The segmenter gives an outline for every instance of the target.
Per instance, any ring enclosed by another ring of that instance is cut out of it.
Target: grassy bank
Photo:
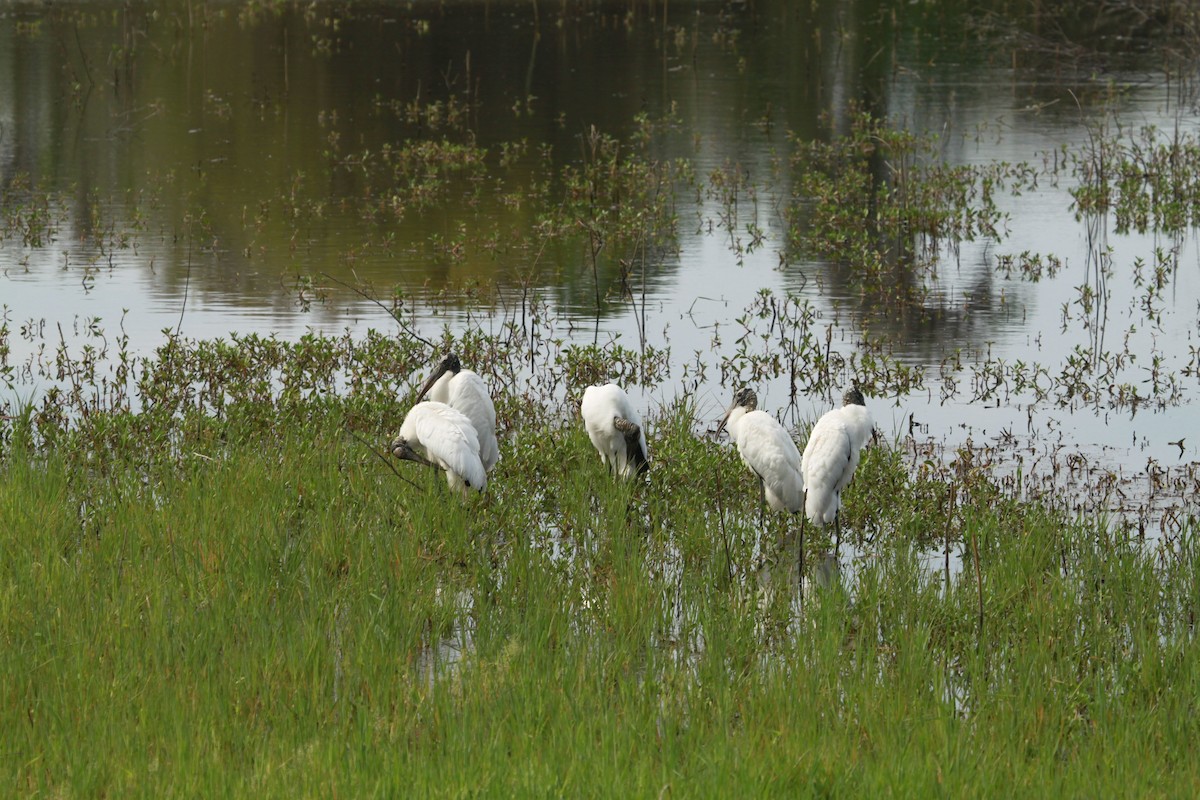
[[[509,440],[486,497],[461,503],[424,469],[402,464],[405,484],[348,431],[378,442],[400,416],[352,414],[341,401],[315,401],[275,415],[174,416],[166,444],[149,448],[147,417],[97,414],[50,446],[34,445],[19,419],[7,424],[0,483],[0,784],[8,793],[58,795],[567,795],[571,796],[930,795],[1182,796],[1200,785],[1191,745],[1197,739],[1200,660],[1192,623],[1198,600],[1194,536],[1156,550],[1003,498],[985,475],[962,472],[958,483],[930,479],[890,446],[869,450],[849,496],[846,521],[860,553],[847,586],[797,590],[794,527],[757,528],[757,488],[726,445],[695,435],[688,407],[669,408],[650,422],[653,469],[644,485],[611,483],[579,426],[533,420]],[[947,540],[962,568],[945,573],[920,556]],[[806,558],[809,574],[825,543],[810,531]]]

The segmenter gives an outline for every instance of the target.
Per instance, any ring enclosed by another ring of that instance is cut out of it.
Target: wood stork
[[[787,430],[772,416],[757,408],[757,396],[753,390],[744,387],[735,393],[732,404],[718,424],[717,434],[726,429],[736,444],[740,458],[750,471],[760,480],[760,524],[765,523],[765,507],[794,514],[803,508],[804,492],[800,453]],[[798,551],[799,575],[804,575],[804,542],[803,526],[797,543]]]
[[[418,402],[427,396],[430,400],[446,404],[467,416],[474,427],[479,441],[479,454],[485,470],[490,472],[499,460],[500,455],[496,433],[496,414],[494,404],[484,382],[477,373],[463,368],[456,354],[450,353],[439,363],[418,394]]]
[[[806,490],[805,515],[808,520],[821,525],[835,523],[835,556],[840,545],[840,517],[841,493],[851,481],[860,459],[861,449],[874,432],[874,424],[862,394],[855,386],[843,395],[843,406],[823,414],[811,431],[803,456],[803,473]]]
[[[804,506],[804,489],[800,454],[788,431],[772,416],[757,408],[757,397],[754,391],[743,387],[735,393],[733,403],[719,422],[717,432],[727,429],[736,444],[741,460],[760,481],[760,500],[774,510],[796,513]]]
[[[625,391],[615,384],[611,383],[602,386],[592,386],[585,389],[580,408],[586,430],[602,461],[613,472],[627,478],[645,472],[649,467],[647,446],[641,418]]]
[[[452,490],[460,491],[465,497],[471,491],[481,491],[486,487],[487,475],[480,457],[480,446],[475,427],[466,415],[444,403],[433,401],[417,403],[407,414],[398,435],[390,445],[393,456],[442,469]]]

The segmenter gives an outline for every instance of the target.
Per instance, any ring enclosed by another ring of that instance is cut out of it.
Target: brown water
[[[1200,290],[1192,236],[1116,235],[1103,220],[1077,220],[1066,178],[999,201],[1009,215],[1002,239],[965,242],[948,252],[919,304],[881,314],[835,266],[795,255],[778,210],[792,194],[790,174],[777,168],[791,141],[847,131],[854,105],[913,129],[940,131],[949,163],[1044,162],[1047,152],[1084,149],[1103,120],[1193,134],[1199,121],[1177,76],[1170,80],[1153,38],[1120,48],[1102,29],[1076,32],[1094,48],[1074,51],[1035,36],[1037,20],[1012,21],[1020,36],[989,37],[953,5],[858,3],[475,3],[355,4],[349,8],[263,4],[9,4],[0,9],[0,177],[5,203],[0,255],[0,300],[12,328],[62,329],[74,345],[91,319],[127,331],[136,350],[152,351],[168,328],[203,338],[253,331],[296,337],[308,330],[390,328],[379,309],[324,276],[373,287],[384,296],[397,286],[417,305],[424,330],[494,323],[504,298],[539,292],[581,341],[640,338],[633,307],[615,291],[620,266],[605,253],[594,276],[586,243],[539,246],[537,214],[511,193],[586,158],[592,129],[623,139],[637,135],[640,115],[654,125],[653,158],[686,161],[705,188],[717,172],[740,180],[735,219],[714,191],[679,192],[677,238],[645,261],[646,340],[688,360],[697,350],[714,365],[713,325],[729,328],[762,288],[810,299],[846,354],[869,338],[900,361],[927,370],[925,391],[871,401],[878,424],[921,459],[967,442],[1009,464],[1011,473],[1074,506],[1121,509],[1108,477],[1133,495],[1132,514],[1160,518],[1146,503],[1157,469],[1177,476],[1177,490],[1155,500],[1181,506],[1191,497],[1200,430],[1192,435]],[[1179,388],[1141,406],[1037,402],[1026,392],[975,403],[973,365],[1037,361],[1052,375],[1068,368],[1077,347],[1134,353],[1113,371],[1112,382],[1144,387],[1158,371],[1178,376]],[[415,142],[436,142],[446,160],[467,164],[444,172],[380,171],[381,159]],[[1035,282],[998,270],[998,256],[1027,252],[1057,255],[1064,268]],[[1176,266],[1148,309],[1136,264],[1173,247]],[[698,388],[702,411],[715,417],[733,387],[717,385],[715,368]],[[789,389],[777,382],[758,387],[766,408],[786,405]],[[441,295],[466,286],[483,286],[483,305]],[[36,356],[36,343],[14,337],[11,364]],[[828,397],[811,397],[796,412],[809,420],[829,406]],[[1107,300],[1089,310],[1080,301],[1083,285]],[[1084,460],[1087,470],[1060,467],[1068,452]],[[948,358],[965,366],[945,378]],[[9,393],[37,391],[17,381]]]

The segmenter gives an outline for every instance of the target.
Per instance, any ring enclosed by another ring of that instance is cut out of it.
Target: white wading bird
[[[480,457],[479,438],[471,421],[466,415],[443,403],[432,401],[417,403],[408,413],[398,435],[391,445],[391,451],[394,456],[445,470],[449,487],[466,495],[472,490],[481,491],[486,487],[487,475]]]
[[[602,461],[609,469],[624,477],[631,477],[649,469],[646,440],[640,416],[627,395],[618,385],[610,383],[603,386],[592,386],[585,389],[581,404],[581,412],[587,432]]]
[[[757,409],[757,396],[750,388],[742,388],[735,393],[733,403],[719,422],[717,432],[726,429],[735,442],[742,461],[760,480],[760,500],[775,511],[798,512],[804,505],[804,485],[802,477],[800,453],[788,432],[774,417],[763,411]],[[760,522],[764,516],[760,508]]]
[[[474,427],[479,441],[479,455],[485,470],[490,472],[501,457],[496,436],[496,414],[493,402],[483,381],[477,373],[462,368],[457,356],[451,353],[440,362],[417,396],[418,402],[427,396],[430,400],[445,404],[467,416]]]
[[[822,525],[834,522],[836,531],[835,554],[840,546],[840,494],[851,481],[860,459],[861,449],[874,433],[873,421],[866,408],[863,395],[856,387],[845,391],[842,407],[825,413],[812,428],[803,456],[803,473],[806,490],[805,509],[807,520]]]

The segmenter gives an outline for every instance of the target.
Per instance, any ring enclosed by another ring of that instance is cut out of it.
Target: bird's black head
[[[415,450],[405,438],[398,436],[391,442],[391,452],[393,456],[401,459],[413,461],[425,465],[430,465],[431,462]]]
[[[865,400],[863,394],[856,385],[845,391],[843,398],[843,406],[855,405],[865,406]]]
[[[747,387],[743,387],[735,392],[732,404],[721,419],[718,424],[716,431],[718,435],[725,429],[728,422],[736,409],[744,409],[747,413],[756,409],[757,405],[757,397],[754,391]]]
[[[755,392],[748,387],[744,387],[735,392],[733,406],[744,408],[748,411],[756,410],[757,404],[757,397]]]
[[[456,375],[461,369],[461,364],[456,354],[452,352],[443,358],[431,373],[426,382],[417,395],[417,401],[423,399],[441,377],[448,372],[452,375]]]

